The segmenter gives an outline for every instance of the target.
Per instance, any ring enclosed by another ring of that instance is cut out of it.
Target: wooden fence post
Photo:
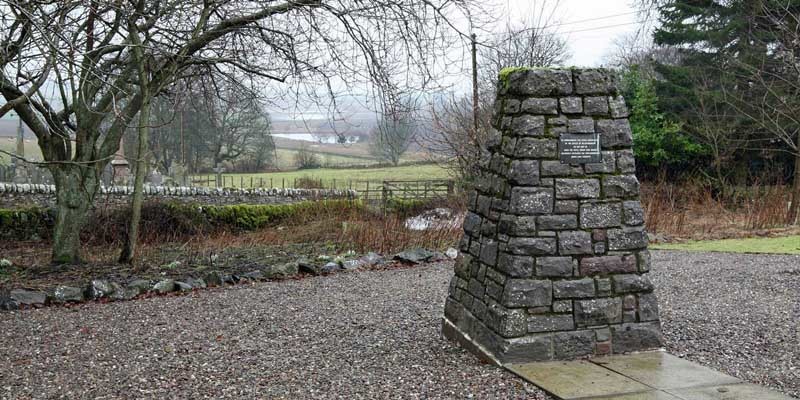
[[[388,194],[387,182],[383,181],[381,192],[381,199],[383,214],[385,215],[387,210],[387,206],[388,198],[387,194]]]

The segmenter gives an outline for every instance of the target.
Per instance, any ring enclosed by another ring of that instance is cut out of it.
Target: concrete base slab
[[[792,400],[789,397],[756,385],[744,384],[740,380],[689,361],[659,351],[566,362],[541,362],[504,365],[507,369],[551,394],[559,399],[570,400],[582,399],[637,400]]]
[[[740,380],[689,361],[671,355],[665,352],[649,352],[629,355],[607,357],[592,359],[593,363],[597,364],[649,386],[658,389],[669,389],[741,383]]]
[[[544,362],[510,365],[506,368],[538,386],[544,390],[562,399],[576,399],[626,393],[633,393],[651,391],[651,388],[624,376],[587,361],[581,361],[557,362]]]
[[[494,357],[492,353],[478,344],[446,318],[442,318],[442,334],[444,338],[457,343],[463,348],[475,355],[484,362],[500,366],[502,366],[500,362]]]
[[[747,384],[735,384],[729,385],[695,388],[672,390],[667,391],[683,400],[783,400],[792,400],[793,398],[757,385]]]
[[[629,394],[617,395],[606,396],[600,397],[592,397],[591,400],[684,400],[680,398],[668,393],[661,391],[649,391],[649,392]]]

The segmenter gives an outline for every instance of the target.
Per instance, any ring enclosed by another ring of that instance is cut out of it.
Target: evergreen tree
[[[709,157],[701,159],[703,164],[698,165],[700,171],[707,171],[710,178],[723,190],[731,181],[738,170],[748,170],[752,161],[744,156],[747,144],[756,132],[749,121],[741,116],[734,105],[730,104],[727,93],[748,84],[742,77],[739,60],[744,61],[763,50],[747,39],[756,10],[751,1],[739,0],[726,1],[708,0],[676,0],[667,2],[659,8],[661,25],[654,33],[654,39],[657,45],[672,46],[678,49],[680,62],[672,65],[656,64],[656,70],[660,77],[655,85],[660,107],[668,118],[682,122],[682,130],[696,142],[704,147]]]
[[[638,160],[639,173],[653,176],[656,171],[665,169],[673,174],[687,168],[694,161],[705,154],[705,148],[683,133],[681,124],[664,116],[659,108],[658,101],[653,81],[643,76],[638,66],[633,66],[623,77],[623,85],[625,89],[625,96],[630,106],[630,122],[633,133],[634,143],[634,150]]]

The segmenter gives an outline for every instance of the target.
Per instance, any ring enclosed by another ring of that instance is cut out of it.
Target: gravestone
[[[112,168],[112,185],[127,186],[131,173],[130,165],[126,158],[123,143],[121,141],[119,149],[114,156],[110,163]]]
[[[492,135],[472,193],[464,223],[464,234],[445,306],[442,334],[489,361],[501,364],[577,358],[645,350],[662,347],[657,304],[648,275],[650,260],[632,148],[632,138],[626,106],[617,89],[616,75],[611,71],[599,69],[513,69],[501,71],[498,95],[494,107]]]

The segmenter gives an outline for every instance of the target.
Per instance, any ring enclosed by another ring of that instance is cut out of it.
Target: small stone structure
[[[115,153],[114,158],[110,162],[112,174],[112,181],[117,185],[123,186],[128,184],[131,173],[130,164],[125,156],[124,147],[124,141],[121,141],[119,150]]]
[[[650,262],[632,150],[632,137],[624,101],[618,93],[615,72],[597,69],[504,69],[493,114],[493,133],[474,193],[470,195],[459,257],[446,301],[443,334],[487,360],[501,364],[576,358],[659,348],[662,344],[656,298],[648,274]]]

